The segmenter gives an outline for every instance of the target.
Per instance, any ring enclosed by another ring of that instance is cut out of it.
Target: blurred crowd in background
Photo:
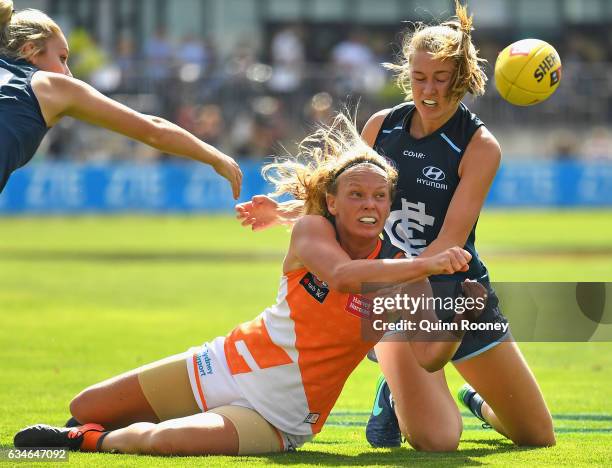
[[[262,44],[245,38],[224,54],[212,39],[190,34],[173,41],[162,27],[138,46],[128,36],[117,39],[115,51],[103,49],[84,29],[74,28],[69,35],[72,72],[106,94],[146,113],[160,115],[179,124],[205,141],[238,158],[261,158],[294,150],[295,144],[319,122],[325,122],[336,112],[343,109],[355,114],[360,125],[375,111],[401,103],[404,98],[394,83],[393,76],[380,64],[397,60],[402,36],[399,29],[392,33],[347,26],[329,37],[301,24],[281,24],[268,32]],[[495,91],[492,74],[496,56],[513,38],[474,34],[482,56],[488,60],[487,74],[490,78],[486,95],[476,100],[466,97],[465,103],[483,119],[501,141],[505,156],[511,158],[612,160],[612,33],[577,28],[563,35],[563,40],[554,43],[563,60],[562,84],[551,100],[533,107],[519,109],[503,101]],[[164,158],[151,149],[71,120],[63,120],[47,137],[39,158],[102,161],[120,159],[126,154],[144,158]]]

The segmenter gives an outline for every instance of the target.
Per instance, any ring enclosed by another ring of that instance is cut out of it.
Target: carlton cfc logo
[[[422,172],[424,176],[431,180],[436,181],[441,181],[445,179],[445,173],[440,169],[434,166],[428,166],[424,168]]]

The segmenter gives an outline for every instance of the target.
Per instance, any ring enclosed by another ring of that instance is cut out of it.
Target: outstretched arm
[[[411,282],[436,274],[449,274],[459,271],[466,271],[471,257],[467,251],[457,247],[451,248],[433,257],[421,259],[386,259],[372,260],[360,259],[352,260],[336,239],[336,233],[331,223],[322,216],[306,215],[297,222],[293,229],[290,246],[284,265],[284,271],[287,272],[304,266],[327,284],[333,289],[343,292],[360,293],[363,284],[368,282],[389,283]]]
[[[33,77],[32,86],[40,104],[42,113],[49,127],[65,116],[70,116],[94,125],[102,127],[140,141],[166,153],[182,156],[211,165],[218,174],[226,178],[231,184],[234,198],[239,198],[242,174],[237,163],[231,158],[212,146],[202,141],[184,129],[162,118],[143,114],[107,97],[82,81],[63,75],[39,71]]]

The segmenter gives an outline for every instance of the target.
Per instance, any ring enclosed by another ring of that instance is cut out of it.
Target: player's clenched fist
[[[469,252],[459,247],[452,247],[432,257],[428,258],[429,262],[429,275],[444,274],[452,274],[458,271],[468,271],[468,264],[472,257]]]

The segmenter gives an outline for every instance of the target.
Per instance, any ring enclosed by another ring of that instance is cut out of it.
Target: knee
[[[552,419],[549,415],[548,417],[535,418],[530,422],[534,423],[524,430],[519,432],[512,440],[517,446],[534,447],[550,447],[556,445],[556,439]]]
[[[430,452],[451,452],[457,450],[459,443],[461,434],[461,430],[438,430],[436,431],[422,432],[410,434],[404,434],[410,445],[417,451]]]
[[[95,396],[93,390],[88,388],[82,391],[72,399],[69,405],[69,409],[72,416],[81,423],[94,422],[101,422],[96,420],[95,409]]]
[[[522,434],[512,439],[514,443],[519,446],[530,447],[551,447],[556,445],[556,439],[553,429],[547,430],[540,428],[539,430],[531,432],[532,433]]]
[[[70,401],[69,408],[71,415],[77,420],[82,423],[88,422],[83,417],[85,412],[86,402],[86,396],[87,389],[78,394]]]

